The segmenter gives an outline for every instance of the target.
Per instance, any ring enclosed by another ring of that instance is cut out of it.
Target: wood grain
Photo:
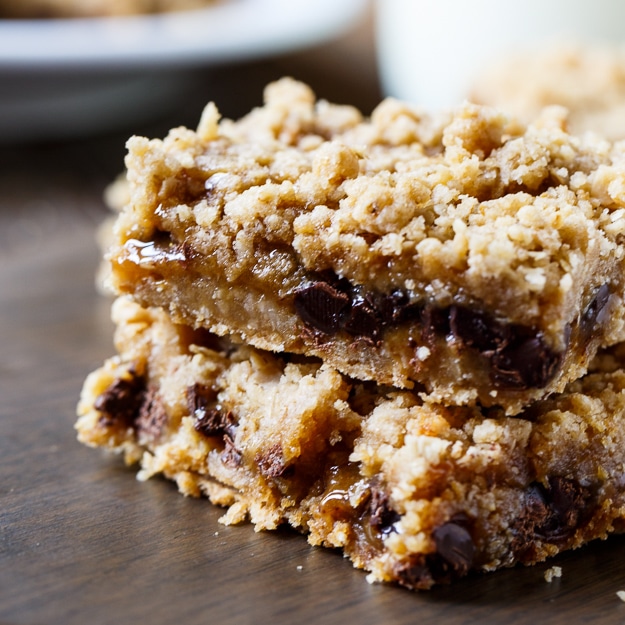
[[[108,301],[96,293],[93,277],[100,257],[94,242],[95,227],[106,216],[101,196],[104,187],[122,167],[124,133],[67,144],[5,147],[0,154],[0,624],[62,625],[146,623],[163,624],[323,623],[327,625],[398,623],[465,625],[473,623],[507,623],[511,625],[583,623],[613,624],[625,621],[625,606],[615,593],[625,587],[625,537],[614,538],[565,555],[548,564],[472,577],[456,585],[418,594],[390,586],[372,585],[337,553],[308,546],[304,538],[287,530],[257,535],[249,526],[223,528],[217,521],[222,512],[203,500],[184,499],[170,483],[157,479],[141,485],[119,460],[77,444],[73,428],[76,401],[85,375],[113,353]],[[262,81],[289,72],[305,79],[331,99],[342,98],[365,108],[379,95],[369,69],[348,78],[339,70],[323,72],[317,62],[332,53],[326,48],[302,55],[210,73],[211,82],[232,114],[259,101]],[[199,110],[207,94],[200,89],[197,101],[185,103],[179,117]],[[562,577],[548,584],[544,579],[544,570],[555,564],[562,567]],[[247,85],[249,97],[242,102],[240,85]]]

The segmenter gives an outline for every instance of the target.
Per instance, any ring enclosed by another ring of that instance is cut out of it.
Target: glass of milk
[[[625,0],[518,0],[514,2],[503,0],[376,0],[376,44],[383,90],[388,95],[434,110],[456,105],[465,98],[471,85],[481,68],[508,53],[517,53],[525,48],[559,41],[581,43],[609,43],[625,41]]]

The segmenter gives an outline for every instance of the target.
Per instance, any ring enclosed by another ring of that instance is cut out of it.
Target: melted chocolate
[[[427,589],[434,583],[449,582],[467,575],[473,566],[476,552],[476,548],[469,530],[470,520],[466,515],[460,514],[434,529],[432,535],[436,549],[433,553],[413,555],[395,565],[394,572],[401,584],[412,589]]]
[[[525,494],[524,511],[516,521],[513,527],[514,537],[511,547],[513,552],[520,559],[531,559],[537,541],[556,543],[566,540],[572,535],[577,527],[582,524],[592,499],[591,490],[573,479],[553,475],[545,486],[539,483],[531,483]]]
[[[466,527],[461,523],[453,521],[448,521],[434,530],[433,535],[436,546],[436,553],[428,557],[429,565],[435,579],[443,579],[449,576],[453,578],[461,577],[467,574],[472,566],[475,554],[475,547],[471,535]]]
[[[400,514],[391,508],[388,494],[376,487],[372,487],[371,492],[371,498],[369,504],[369,524],[384,536],[394,531],[394,524],[401,519]]]
[[[487,360],[492,384],[497,388],[515,390],[545,387],[555,376],[564,356],[548,346],[542,332],[534,327],[500,322],[485,312],[458,305],[446,307],[425,306],[411,300],[407,293],[397,289],[388,294],[368,292],[361,287],[354,287],[345,280],[325,275],[309,282],[294,292],[294,308],[306,325],[324,334],[333,335],[343,331],[356,338],[378,343],[386,327],[412,322],[420,325],[423,341],[433,347],[440,337],[449,337],[460,347],[474,350]],[[581,328],[594,328],[610,296],[607,287],[601,287],[580,322]]]
[[[127,427],[133,424],[142,404],[146,385],[144,378],[133,374],[130,378],[118,378],[101,394],[97,397],[94,403],[95,409],[100,412],[100,423],[108,427],[118,424],[123,427]]]
[[[95,399],[94,406],[100,413],[100,423],[106,427],[120,426],[126,428],[130,427],[134,429],[139,444],[144,445],[159,438],[168,421],[168,416],[163,403],[155,386],[148,386],[144,377],[135,374],[131,371],[131,378],[118,378],[100,395]]]
[[[139,443],[144,444],[155,441],[159,439],[167,423],[168,417],[163,403],[154,386],[149,386],[145,393],[135,421],[135,427]]]
[[[260,472],[267,478],[274,478],[285,477],[292,474],[294,467],[286,464],[282,447],[278,442],[265,452],[257,456],[256,459]]]

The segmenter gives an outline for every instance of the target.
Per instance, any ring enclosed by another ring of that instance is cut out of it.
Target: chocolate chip
[[[231,411],[223,412],[217,408],[213,408],[205,411],[199,419],[196,412],[196,419],[194,423],[194,428],[199,432],[207,436],[220,436],[224,437],[228,435],[234,437],[236,430],[236,421]]]
[[[301,319],[309,326],[326,334],[333,335],[340,331],[344,331],[355,337],[377,342],[384,329],[390,325],[419,320],[422,306],[410,301],[407,294],[400,289],[394,289],[390,294],[383,294],[350,284],[346,279],[341,279],[329,272],[319,275],[294,292],[294,306]]]
[[[214,390],[203,385],[195,384],[186,390],[189,411],[194,418],[194,427],[197,432],[209,437],[221,437],[224,445],[221,455],[222,463],[231,466],[240,466],[242,459],[242,454],[236,447],[234,443],[238,422],[232,411],[224,410],[216,404],[216,394]]]
[[[135,431],[139,444],[145,445],[156,440],[160,437],[168,419],[167,413],[155,386],[146,387],[145,377],[136,375],[131,373],[131,378],[116,379],[103,394],[99,396],[94,403],[94,407],[101,413],[100,423],[108,427],[118,425],[127,428],[132,427]]]
[[[382,326],[382,322],[377,312],[375,303],[372,298],[360,293],[353,296],[349,312],[344,322],[344,329],[352,335],[376,340],[381,332]]]
[[[449,582],[463,576],[467,575],[473,566],[476,553],[475,545],[468,529],[469,521],[465,515],[460,515],[457,520],[451,520],[443,524],[434,530],[433,537],[436,547],[436,552],[424,555],[420,554],[410,556],[394,565],[393,571],[400,584],[411,589],[428,589],[435,583]]]
[[[171,233],[158,230],[152,234],[151,240],[147,241],[143,241],[136,239],[128,239],[124,245],[125,251],[126,259],[134,263],[139,264],[147,263],[151,265],[162,263],[174,263],[185,266],[189,258],[186,254],[189,250],[188,246],[180,245],[175,241]]]
[[[472,569],[475,558],[476,551],[474,542],[463,520],[455,521],[451,520],[436,528],[432,534],[436,548],[436,552],[425,555],[413,555],[393,565],[393,573],[401,585],[414,590],[430,588],[435,583],[449,582],[465,575]]]
[[[582,336],[587,340],[593,333],[597,324],[604,321],[602,313],[604,313],[610,296],[610,291],[608,285],[604,283],[597,291],[595,295],[581,317],[579,326]]]
[[[442,336],[446,336],[450,332],[449,317],[449,310],[429,305],[423,308],[421,316],[422,334],[424,342],[433,345],[436,339]]]
[[[351,304],[348,295],[326,282],[317,281],[300,288],[295,292],[294,303],[297,312],[302,320],[313,327],[327,334],[334,334],[341,329],[349,312]]]
[[[494,352],[491,358],[492,376],[493,382],[500,388],[514,388],[518,389],[543,388],[554,376],[562,359],[562,354],[557,354],[546,345],[543,335],[538,333],[524,337],[528,330],[519,326],[511,326],[511,332],[519,331],[518,335],[513,337],[510,342]]]
[[[100,414],[100,423],[107,427],[113,426],[118,424],[126,428],[133,424],[143,401],[145,389],[145,379],[131,372],[131,378],[118,378],[101,394],[95,399],[94,406]]]
[[[514,535],[511,545],[511,549],[519,559],[533,560],[536,540],[554,543],[567,539],[584,520],[585,516],[591,508],[590,504],[592,497],[591,490],[573,479],[557,476],[553,476],[549,478],[546,486],[536,482],[529,486],[524,497],[524,512],[516,520],[512,528]]]
[[[272,478],[285,477],[293,472],[293,467],[286,464],[281,444],[277,443],[256,457],[256,462],[261,473],[268,478]]]
[[[506,331],[500,324],[496,324],[490,316],[482,312],[473,310],[462,306],[450,306],[449,311],[449,325],[450,333],[468,347],[472,347],[482,352],[495,351],[505,340]]]
[[[529,485],[524,495],[524,508],[523,513],[516,518],[512,526],[513,536],[511,542],[511,551],[519,557],[522,558],[532,553],[537,536],[537,528],[545,527],[550,523],[552,516],[552,512],[547,502],[544,487],[540,484],[534,483]]]
[[[383,324],[386,325],[399,321],[401,311],[409,306],[410,302],[408,295],[402,289],[395,289],[388,294],[383,294],[377,298],[377,312]]]
[[[411,590],[429,589],[435,582],[429,567],[424,556],[420,555],[412,555],[398,562],[393,565],[393,573],[399,584]]]
[[[551,511],[547,499],[547,494],[545,488],[539,483],[531,483],[525,494],[525,505],[526,513],[530,518],[534,527],[540,527],[546,524],[551,515]]]
[[[549,485],[551,506],[557,517],[560,526],[567,529],[575,528],[578,524],[591,494],[589,489],[584,487],[577,481],[557,476],[549,478]]]
[[[242,463],[242,454],[240,450],[236,448],[233,437],[227,434],[224,437],[224,449],[221,454],[221,459],[224,464],[233,467],[239,467]]]
[[[436,576],[449,573],[456,577],[466,575],[472,566],[475,555],[475,546],[470,533],[464,525],[450,520],[434,530],[433,535],[436,546],[436,564],[435,569],[442,569],[434,574]]]
[[[381,311],[385,325],[397,324],[420,321],[423,310],[423,306],[419,303],[412,301],[406,293],[399,289],[397,289],[382,298]]]
[[[143,445],[154,442],[160,438],[168,420],[167,412],[155,386],[150,386],[146,391],[134,424],[137,434],[138,442]]]
[[[197,383],[186,390],[187,404],[189,412],[194,418],[194,426],[197,431],[207,436],[215,436],[223,434],[223,429],[222,416],[220,410],[215,408],[216,400],[216,394],[214,390],[206,386]]]
[[[196,412],[196,415],[194,425],[195,430],[206,436],[222,436],[225,432],[225,425],[223,415],[219,409],[214,408],[204,410],[200,413]]]
[[[504,324],[496,320],[486,313],[461,306],[451,306],[448,310],[450,335],[462,345],[476,349],[489,360],[492,380],[497,388],[516,389],[543,388],[553,378],[562,359],[562,355],[556,353],[548,347],[541,332],[531,327],[514,324]]]
[[[372,487],[371,492],[371,498],[369,504],[369,511],[370,515],[369,520],[370,525],[383,535],[386,535],[394,531],[394,524],[402,518],[396,511],[391,508],[388,494],[384,491],[376,487]]]

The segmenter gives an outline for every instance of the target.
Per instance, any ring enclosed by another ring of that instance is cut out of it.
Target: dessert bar
[[[113,306],[118,353],[86,379],[79,406],[78,437],[85,444],[123,453],[127,464],[138,463],[140,480],[160,473],[173,480],[184,495],[204,496],[228,509],[223,519],[227,524],[250,520],[259,531],[288,524],[306,534],[311,544],[339,548],[374,581],[395,582],[412,589],[424,589],[480,571],[490,571],[518,563],[531,564],[622,529],[625,510],[623,467],[625,460],[625,351],[621,346],[599,352],[586,376],[568,385],[564,392],[537,402],[516,417],[505,416],[500,408],[452,407],[423,402],[416,392],[352,380],[315,358],[273,354],[233,344],[209,332],[175,324],[161,308],[146,309],[122,297]]]
[[[431,115],[388,98],[366,118],[354,108],[316,100],[309,87],[288,78],[267,87],[265,104],[238,121],[220,120],[215,105],[207,105],[197,131],[177,127],[164,140],[133,137],[128,144],[127,166],[130,198],[117,220],[109,256],[112,288],[145,306],[162,306],[176,323],[203,329],[264,350],[311,355],[350,377],[417,390],[432,401],[460,405],[500,406],[511,416],[533,401],[564,389],[566,383],[582,375],[598,348],[625,340],[623,317],[625,204],[625,156],[619,144],[567,134],[564,110],[553,107],[527,127],[491,108],[467,103],[448,113]]]

